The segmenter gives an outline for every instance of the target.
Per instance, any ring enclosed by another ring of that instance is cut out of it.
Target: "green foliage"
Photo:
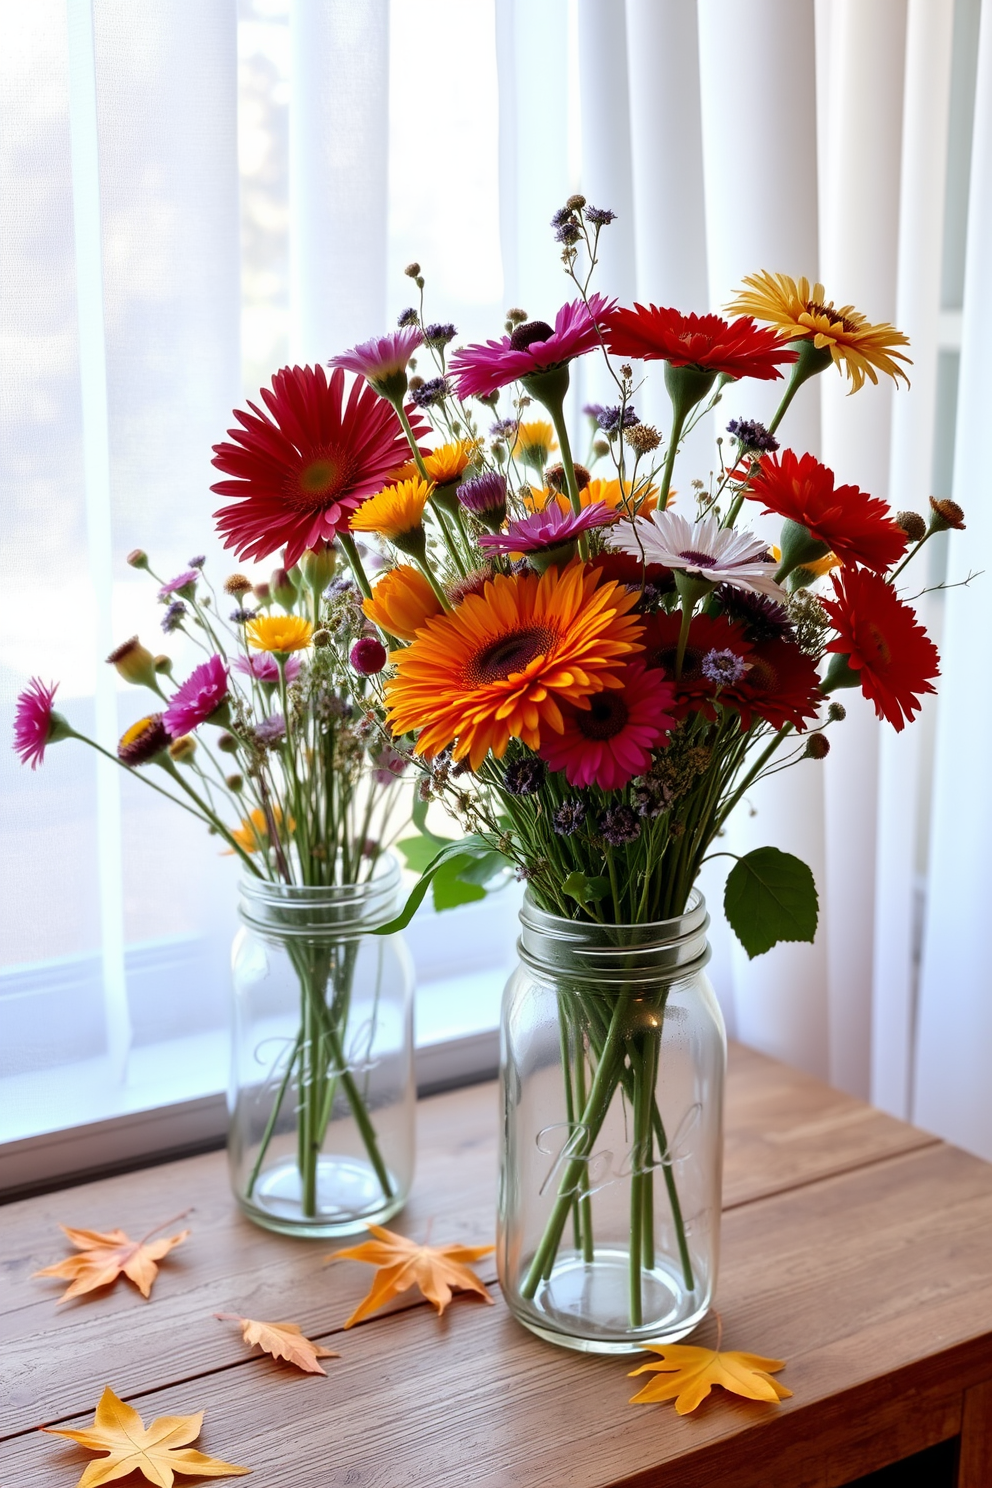
[[[582,905],[599,900],[610,892],[610,883],[608,879],[600,876],[591,877],[575,869],[561,884],[562,892]]]
[[[503,855],[493,850],[482,836],[470,835],[462,839],[450,839],[439,837],[422,827],[420,835],[402,840],[398,844],[408,867],[421,875],[399,915],[374,933],[388,934],[405,929],[431,887],[435,909],[441,911],[484,898],[489,884],[507,865]]]
[[[739,858],[727,878],[724,897],[724,907],[727,919],[750,958],[764,953],[780,941],[814,941],[818,918],[818,896],[812,872],[800,859],[771,847],[763,847]]]

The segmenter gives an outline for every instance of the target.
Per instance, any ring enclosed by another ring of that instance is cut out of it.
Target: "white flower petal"
[[[787,599],[786,591],[774,580],[777,564],[766,559],[767,545],[752,533],[722,527],[713,515],[693,524],[676,512],[667,509],[619,525],[611,538],[610,546],[629,555],[702,577],[716,584],[724,583],[765,596],[783,605]]]

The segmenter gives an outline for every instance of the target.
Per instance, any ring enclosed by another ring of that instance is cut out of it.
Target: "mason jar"
[[[369,1221],[384,1222],[401,1209],[410,1189],[414,1157],[415,1107],[412,1012],[413,966],[402,937],[372,933],[396,914],[400,877],[399,862],[389,854],[381,858],[370,881],[331,887],[295,886],[244,877],[240,885],[240,928],[233,946],[233,1026],[228,1149],[232,1187],[243,1212],[266,1229],[310,1238],[359,1233]]]
[[[518,1321],[548,1341],[588,1352],[633,1353],[649,1342],[673,1342],[689,1333],[709,1310],[717,1276],[721,1206],[722,1118],[727,1043],[722,1016],[705,969],[709,956],[705,900],[694,890],[684,914],[668,921],[630,925],[579,923],[545,913],[527,896],[520,914],[519,963],[504,993],[501,1040],[503,1120],[497,1248],[500,1283],[507,1303]]]

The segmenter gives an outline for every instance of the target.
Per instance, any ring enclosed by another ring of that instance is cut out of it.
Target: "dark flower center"
[[[825,317],[835,326],[841,326],[846,333],[856,333],[860,327],[846,317],[840,315],[830,306],[825,306],[819,302],[811,301],[805,307],[808,314],[817,317]]]
[[[580,710],[577,715],[578,728],[585,737],[593,740],[602,741],[615,737],[626,727],[629,719],[629,710],[621,695],[614,690],[593,695],[589,710]]]
[[[306,511],[315,510],[330,504],[347,484],[348,472],[343,462],[330,451],[309,458],[300,468],[287,494],[294,506]]]
[[[886,668],[890,665],[892,657],[891,649],[886,637],[875,624],[869,623],[865,628],[874,650],[873,663],[879,663]]]
[[[526,322],[516,327],[510,335],[510,344],[513,350],[519,351],[528,349],[534,342],[544,342],[550,339],[554,334],[553,328],[544,321],[535,320]]]
[[[693,550],[687,550],[679,553],[679,557],[688,563],[702,567],[710,567],[715,561],[713,555],[708,554]]]
[[[537,657],[548,652],[556,638],[551,628],[535,626],[510,632],[500,637],[474,656],[466,669],[465,680],[468,686],[481,687],[506,678],[525,669]]]

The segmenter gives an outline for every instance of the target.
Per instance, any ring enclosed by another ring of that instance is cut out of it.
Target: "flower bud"
[[[253,593],[258,602],[263,605],[267,605],[271,603],[272,597],[271,589],[269,583],[264,582],[253,585]]]
[[[196,751],[197,745],[195,738],[191,735],[182,735],[171,742],[168,751],[171,758],[174,762],[189,762],[193,757]]]
[[[412,279],[416,279],[421,274],[421,267],[419,263],[415,261],[408,264],[404,270],[404,274]]]
[[[225,778],[225,784],[232,792],[239,793],[244,789],[244,777],[239,773],[233,773]]]
[[[320,627],[312,634],[312,646],[322,649],[332,645],[333,637],[331,631],[325,627]]]
[[[333,545],[326,542],[315,548],[305,550],[299,561],[299,568],[306,583],[314,592],[319,593],[329,584],[335,573],[337,566],[337,556]]]
[[[284,567],[275,569],[270,577],[270,586],[271,592],[277,603],[283,608],[288,611],[294,607],[297,597],[297,591],[290,574]]]
[[[361,676],[376,675],[382,671],[388,659],[386,649],[380,641],[373,637],[363,637],[356,641],[351,650],[349,659],[352,667]]]
[[[159,654],[154,657],[154,662],[155,670],[157,674],[171,675],[173,667],[172,659],[168,656],[163,654]]]
[[[830,740],[821,733],[814,733],[809,736],[805,743],[804,757],[816,760],[822,760],[830,751]]]
[[[149,562],[147,555],[142,549],[136,548],[127,555],[126,561],[129,566],[141,570],[147,570]]]
[[[586,198],[581,194],[577,193],[570,196],[566,201],[565,206],[567,210],[572,211],[581,210],[586,204]]]
[[[610,447],[608,442],[601,439],[596,439],[592,446],[592,453],[595,458],[601,458],[609,453]]]
[[[902,528],[910,542],[917,543],[923,540],[926,535],[927,527],[925,520],[917,512],[908,510],[898,512],[895,519],[898,525]]]
[[[844,720],[848,714],[843,704],[838,701],[831,701],[828,708],[828,719],[832,722],[839,722]]]
[[[964,510],[954,501],[947,499],[939,499],[932,496],[928,499],[931,510],[929,531],[934,532],[943,531],[952,528],[958,530],[965,530]]]
[[[115,667],[119,675],[132,685],[144,685],[158,692],[156,674],[155,657],[140,643],[137,634],[111,652],[105,661]]]
[[[252,587],[251,581],[243,574],[236,573],[229,576],[224,582],[223,587],[225,592],[232,597],[238,597],[251,591]]]
[[[237,752],[239,746],[238,741],[233,735],[228,732],[224,732],[216,739],[217,747],[221,752],[233,754]]]

